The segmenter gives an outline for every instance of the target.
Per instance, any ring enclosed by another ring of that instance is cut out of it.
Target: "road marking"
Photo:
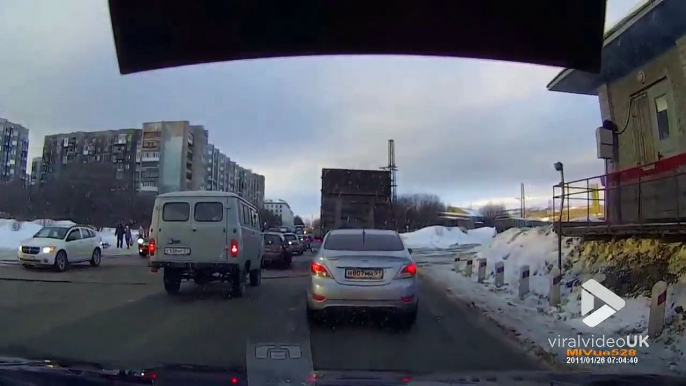
[[[257,385],[286,384],[306,384],[313,373],[313,365],[309,337],[304,342],[291,342],[247,343],[246,355],[247,372],[249,383]]]

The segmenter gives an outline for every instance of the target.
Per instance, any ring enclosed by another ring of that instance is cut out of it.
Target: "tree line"
[[[25,187],[20,181],[1,184],[0,189],[0,212],[3,216],[23,221],[32,221],[36,219],[68,219],[77,223],[86,224],[98,227],[110,227],[119,222],[134,223],[147,226],[150,221],[155,198],[154,194],[137,193],[122,180],[118,179],[115,165],[104,163],[93,163],[84,168],[81,164],[64,164],[59,179],[50,180],[33,186]]]

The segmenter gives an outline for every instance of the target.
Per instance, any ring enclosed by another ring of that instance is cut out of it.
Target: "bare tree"
[[[440,224],[439,214],[446,211],[446,205],[441,201],[440,197],[434,194],[414,194],[412,195],[404,195],[399,197],[394,204],[394,211],[395,227],[397,231],[414,230],[433,225]]]
[[[304,222],[300,216],[296,215],[294,218],[294,225],[304,225]]]
[[[495,220],[499,218],[510,217],[508,212],[503,204],[490,202],[479,209],[479,213],[484,217],[484,225],[491,227],[495,227]]]

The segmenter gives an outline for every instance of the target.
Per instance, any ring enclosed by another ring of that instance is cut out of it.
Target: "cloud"
[[[488,197],[518,197],[520,183],[525,183],[531,196],[547,197],[558,177],[551,164],[562,160],[571,179],[603,173],[602,163],[595,158],[594,129],[600,121],[596,98],[550,93],[544,87],[560,69],[492,61],[409,57],[341,57],[256,60],[186,67],[125,76],[118,73],[106,2],[90,0],[59,2],[47,0],[5,0],[0,18],[0,71],[4,80],[0,92],[0,115],[31,128],[31,157],[40,154],[43,135],[59,132],[137,127],[143,122],[161,120],[185,120],[204,125],[210,132],[210,141],[243,166],[265,175],[267,197],[287,199],[298,214],[318,214],[321,167],[377,169],[387,163],[387,139],[395,139],[400,193],[433,192],[454,204],[488,201]],[[607,20],[618,21],[634,2],[611,1]]]

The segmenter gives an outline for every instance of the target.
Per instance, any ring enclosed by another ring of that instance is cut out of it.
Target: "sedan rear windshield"
[[[292,241],[297,240],[297,237],[295,235],[291,234],[285,234],[284,236],[287,241]]]
[[[265,244],[268,245],[281,245],[282,242],[280,237],[276,235],[265,235]]]
[[[340,234],[332,233],[327,238],[323,248],[330,250],[353,251],[400,251],[404,250],[404,246],[399,236],[394,234],[365,234],[363,238],[362,233],[358,234]]]

